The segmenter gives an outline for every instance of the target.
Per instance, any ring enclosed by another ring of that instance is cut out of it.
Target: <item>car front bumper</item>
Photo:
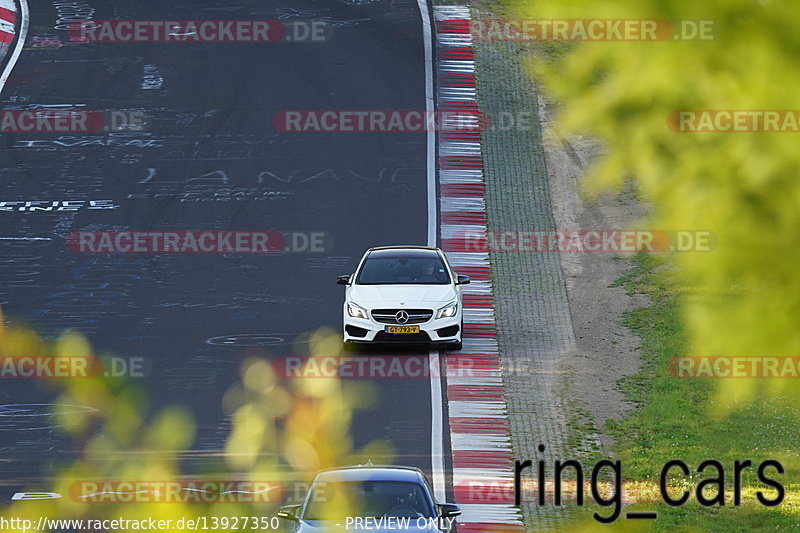
[[[391,325],[379,322],[371,318],[367,319],[350,317],[345,306],[343,310],[344,318],[344,341],[355,343],[439,343],[447,344],[460,342],[461,338],[461,308],[453,317],[437,319],[432,318],[426,322],[412,325],[419,326],[420,333],[416,334],[390,334],[385,332],[386,326]]]

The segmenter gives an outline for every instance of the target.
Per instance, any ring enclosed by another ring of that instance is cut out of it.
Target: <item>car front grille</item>
[[[429,343],[431,340],[429,335],[425,331],[415,334],[409,334],[395,335],[386,333],[379,330],[374,338],[374,342],[379,343]]]
[[[433,315],[433,310],[429,309],[376,309],[372,311],[372,316],[377,322],[387,324],[398,324],[402,325],[423,323],[429,321]],[[409,316],[408,321],[404,322],[398,322],[396,318],[397,313],[401,310],[407,312]]]

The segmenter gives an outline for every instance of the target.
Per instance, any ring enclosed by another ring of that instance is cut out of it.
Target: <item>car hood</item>
[[[457,293],[453,286],[449,285],[353,285],[349,294],[350,299],[357,303],[362,302],[374,305],[384,305],[388,307],[403,307],[412,308],[416,305],[428,304],[433,305],[444,305],[457,298]]]
[[[399,524],[395,520],[383,527],[378,523],[371,523],[366,527],[357,527],[351,524],[349,529],[343,521],[301,521],[298,528],[296,529],[297,533],[351,533],[361,531],[366,532],[389,533],[397,533],[398,531],[412,533],[439,533],[442,531],[427,521],[430,519],[421,519],[419,525],[424,527],[418,527],[417,520],[412,518],[406,523]]]

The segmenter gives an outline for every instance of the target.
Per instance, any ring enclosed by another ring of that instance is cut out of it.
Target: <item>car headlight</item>
[[[437,310],[436,317],[437,319],[442,318],[447,318],[455,316],[458,306],[457,302],[453,302]]]
[[[351,302],[348,302],[347,307],[348,312],[349,316],[357,318],[369,319],[368,318],[367,310]]]

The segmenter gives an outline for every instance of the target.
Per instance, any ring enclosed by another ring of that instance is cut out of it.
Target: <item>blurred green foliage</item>
[[[177,521],[202,518],[275,517],[282,500],[305,495],[292,488],[307,486],[317,470],[355,464],[358,457],[369,455],[392,458],[391,446],[382,441],[369,443],[364,449],[354,450],[350,429],[353,410],[369,406],[369,389],[347,388],[337,378],[316,378],[281,381],[274,373],[268,352],[249,355],[241,365],[241,381],[232,385],[220,400],[222,409],[232,422],[225,448],[214,452],[207,462],[212,465],[221,456],[222,467],[201,466],[202,471],[186,471],[184,461],[194,451],[196,424],[189,410],[172,405],[157,409],[150,407],[147,390],[128,379],[98,376],[75,379],[44,379],[37,382],[47,392],[58,396],[54,410],[60,427],[72,439],[72,453],[61,453],[59,471],[35,486],[64,496],[59,499],[17,501],[0,509],[0,516],[36,522],[40,519],[82,519],[172,520],[170,531],[196,530],[192,527],[176,528]],[[95,357],[88,339],[76,332],[67,332],[56,342],[46,343],[27,327],[6,327],[0,310],[0,357]],[[215,481],[214,491],[224,482],[251,483],[250,488],[271,487],[269,496],[233,498],[191,498],[187,494],[166,504],[151,492],[149,483]],[[303,344],[311,356],[341,354],[340,336],[328,328],[306,334]],[[357,515],[359,502],[343,502],[339,499],[334,514]],[[146,495],[136,494],[131,488],[117,489],[114,483],[144,483]],[[265,530],[264,524],[245,527],[241,525],[215,528],[243,531]],[[85,501],[87,487],[101,486],[100,497]],[[274,522],[267,522],[266,530],[274,527]]]
[[[513,19],[620,19],[669,20],[678,29],[682,21],[712,21],[711,40],[603,41],[544,41],[525,46],[531,77],[558,106],[557,138],[586,135],[599,139],[604,149],[581,183],[587,198],[615,191],[632,181],[650,209],[642,228],[715,232],[716,244],[712,251],[674,253],[657,273],[648,270],[646,280],[671,297],[633,315],[644,338],[645,366],[637,378],[649,386],[633,396],[642,408],[622,421],[617,449],[635,479],[647,479],[657,473],[665,457],[744,459],[753,456],[778,458],[787,468],[785,502],[776,510],[752,504],[752,492],[762,487],[749,478],[744,483],[750,502],[742,507],[702,508],[695,504],[673,509],[645,502],[634,508],[659,511],[660,519],[652,524],[617,522],[613,527],[599,526],[579,512],[574,530],[744,531],[798,528],[797,440],[790,436],[796,424],[779,422],[786,413],[797,413],[800,385],[799,379],[719,379],[702,382],[672,378],[664,370],[669,356],[799,356],[800,348],[800,225],[799,132],[680,132],[671,127],[670,116],[681,110],[800,110],[800,11],[796,2],[779,0],[629,0],[504,0],[502,16]]]
[[[558,54],[530,58],[531,74],[562,107],[558,122],[562,135],[581,133],[598,137],[606,149],[584,181],[585,191],[591,196],[635,180],[644,199],[652,204],[651,228],[682,230],[712,230],[719,243],[713,251],[674,254],[683,284],[692,289],[681,307],[689,337],[689,355],[784,356],[800,354],[800,184],[799,133],[716,132],[712,133],[676,132],[667,125],[669,114],[677,110],[777,110],[800,109],[800,11],[796,2],[777,0],[633,0],[510,0],[514,17],[529,19],[626,19],[713,20],[712,40],[610,41],[571,42]],[[719,380],[713,410],[719,417],[764,393],[785,402],[798,400],[798,379],[738,380]]]

